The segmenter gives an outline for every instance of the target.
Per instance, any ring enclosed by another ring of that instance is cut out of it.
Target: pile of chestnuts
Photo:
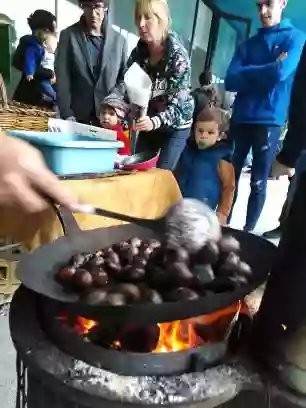
[[[81,301],[93,306],[102,305],[110,305],[117,306],[150,302],[155,304],[185,300],[194,300],[212,293],[233,290],[238,286],[247,284],[252,276],[252,271],[249,265],[242,261],[239,256],[240,246],[239,242],[231,236],[225,235],[217,242],[210,241],[196,253],[191,254],[183,247],[167,243],[163,243],[155,239],[142,240],[136,237],[100,250],[93,253],[86,253],[74,255],[67,266],[60,269],[56,274],[55,279],[65,288],[79,293]]]

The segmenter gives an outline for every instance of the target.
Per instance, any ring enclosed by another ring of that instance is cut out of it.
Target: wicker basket
[[[48,129],[48,119],[55,116],[55,112],[46,109],[20,103],[16,102],[8,102],[7,94],[4,79],[0,73],[0,129],[5,130],[21,130],[44,131]]]

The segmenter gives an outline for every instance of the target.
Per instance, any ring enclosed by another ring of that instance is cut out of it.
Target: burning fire
[[[204,326],[208,326],[216,322],[222,318],[228,318],[227,323],[229,325],[234,315],[238,312],[248,314],[247,306],[240,303],[235,304],[228,308],[221,310],[209,315],[204,315],[196,318],[168,323],[159,324],[160,334],[158,344],[156,348],[153,352],[157,353],[181,351],[201,346],[204,342],[196,331],[196,325]]]
[[[208,315],[205,315],[195,318],[167,323],[162,323],[158,324],[159,330],[159,336],[157,345],[152,352],[157,353],[176,352],[198,347],[206,343],[210,343],[216,341],[221,341],[222,339],[217,339],[212,336],[212,338],[203,340],[197,332],[196,327],[209,327],[215,323],[220,321],[220,323],[224,329],[222,332],[223,336],[233,320],[233,318],[241,313],[248,315],[249,313],[247,306],[238,302],[230,307]],[[99,325],[99,323],[79,316],[74,319],[73,330],[79,334],[85,336],[89,334],[92,329]],[[114,348],[120,349],[120,342],[117,341],[113,343]],[[59,318],[64,321],[67,321],[67,317],[63,315]]]
[[[153,351],[154,353],[173,352],[180,351],[188,349],[193,348],[199,345],[197,343],[198,337],[194,330],[192,324],[187,320],[185,321],[177,321],[175,322],[158,324],[160,329],[160,333],[158,342],[157,347]]]

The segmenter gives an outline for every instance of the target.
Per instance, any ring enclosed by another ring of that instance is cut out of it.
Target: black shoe
[[[265,232],[263,235],[264,238],[271,239],[279,239],[281,237],[282,229],[280,224],[278,227],[273,230]]]

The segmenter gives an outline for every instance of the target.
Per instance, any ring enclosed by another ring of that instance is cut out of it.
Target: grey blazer
[[[82,22],[81,21],[61,31],[55,62],[55,69],[57,84],[57,102],[59,109],[61,118],[65,119],[71,116],[75,117],[77,121],[86,122],[95,110],[98,118],[100,105],[101,101],[112,91],[118,80],[122,79],[127,59],[127,45],[125,37],[119,32],[110,27],[106,30],[100,75],[96,81],[87,45],[87,39],[84,31]]]

